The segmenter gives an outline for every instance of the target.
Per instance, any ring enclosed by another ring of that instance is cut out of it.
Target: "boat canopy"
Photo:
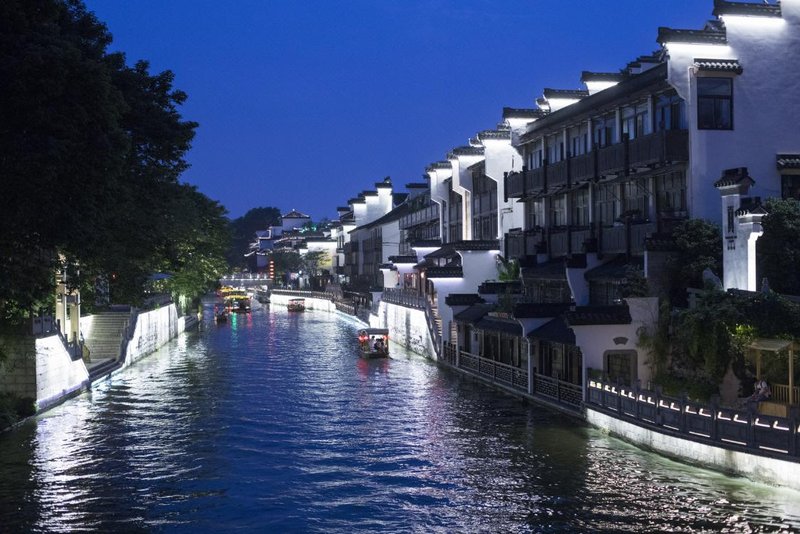
[[[361,329],[359,332],[359,336],[388,336],[389,332],[388,329],[378,328],[369,328],[365,329]]]

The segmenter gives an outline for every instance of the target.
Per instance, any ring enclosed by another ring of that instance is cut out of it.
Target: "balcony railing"
[[[593,151],[588,153],[573,157],[570,161],[570,173],[573,182],[578,182],[590,180],[596,177],[596,161],[597,151]]]
[[[399,305],[405,307],[419,309],[425,309],[426,305],[424,296],[418,293],[416,290],[400,288],[385,288],[382,295],[382,300],[388,303]]]
[[[628,234],[628,226],[621,224],[611,227],[601,227],[599,244],[601,253],[618,254],[628,252],[628,244],[632,254],[640,254],[644,252],[645,244],[645,239],[651,234],[656,232],[657,224],[650,222],[643,223],[631,223],[629,226],[630,234]]]
[[[548,189],[620,173],[633,169],[661,163],[679,162],[688,161],[688,130],[665,130],[600,148],[596,148],[589,153],[575,156],[563,161],[545,165],[541,167],[507,175],[506,191],[508,198],[520,198],[544,189],[546,184]]]
[[[562,186],[566,186],[569,180],[569,161],[565,160],[547,165],[546,181],[548,190]]]
[[[569,251],[569,233],[565,230],[550,232],[549,240],[550,250],[550,255],[553,257],[559,257],[567,255]]]
[[[688,161],[688,132],[684,130],[666,130],[643,136],[632,140],[628,142],[629,162],[631,167],[638,167],[674,161]]]
[[[625,170],[625,153],[627,144],[624,142],[597,149],[597,172],[598,176],[617,173]]]

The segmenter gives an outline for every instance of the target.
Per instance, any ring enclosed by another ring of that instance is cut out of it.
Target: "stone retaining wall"
[[[37,410],[43,410],[57,403],[62,399],[88,386],[89,374],[82,359],[73,360],[57,333],[37,337],[31,336],[3,336],[0,340],[0,349],[5,355],[5,361],[0,362],[0,391],[22,397],[33,399]]]
[[[750,479],[772,485],[778,485],[800,490],[800,464],[793,462],[734,451],[671,436],[632,424],[591,409],[586,408],[586,419],[590,424],[624,440],[647,449],[675,458],[685,460],[691,463],[745,476]]]

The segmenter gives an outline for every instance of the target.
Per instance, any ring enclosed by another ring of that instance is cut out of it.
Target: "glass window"
[[[708,129],[729,130],[733,129],[733,87],[731,78],[702,77],[697,79],[698,109],[698,129]]]
[[[685,173],[682,171],[656,176],[657,204],[657,208],[659,212],[670,212],[668,213],[682,212],[686,210],[686,184]]]
[[[595,216],[598,223],[608,226],[612,225],[617,215],[617,201],[618,197],[615,190],[617,186],[614,184],[603,184],[598,186],[596,190],[595,209]]]
[[[554,226],[562,226],[566,225],[566,195],[561,194],[552,198],[551,203],[551,224]]]
[[[781,175],[782,191],[782,199],[791,199],[800,200],[800,175]]]
[[[579,226],[588,226],[589,222],[589,198],[588,189],[584,188],[571,193],[572,197],[572,224]]]

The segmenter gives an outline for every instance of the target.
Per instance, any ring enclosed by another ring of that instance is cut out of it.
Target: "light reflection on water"
[[[642,451],[557,414],[497,392],[393,346],[392,360],[363,360],[356,357],[355,324],[318,311],[292,315],[278,308],[237,317],[225,326],[205,321],[203,332],[182,337],[101,386],[0,437],[0,531],[142,531],[192,532],[217,530],[447,532],[658,531],[773,531],[800,526],[800,494],[680,464]]]

